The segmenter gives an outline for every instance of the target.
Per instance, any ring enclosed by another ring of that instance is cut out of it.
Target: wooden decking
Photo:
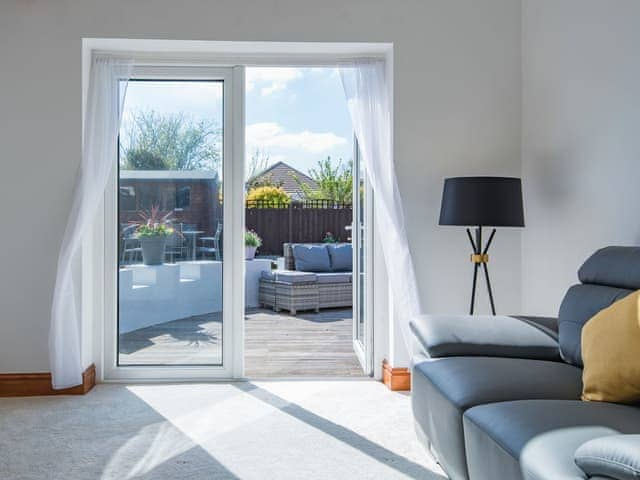
[[[301,313],[296,316],[261,309],[249,310],[245,317],[245,376],[250,377],[284,377],[301,376],[310,377],[323,376],[346,377],[363,376],[362,371],[352,348],[352,309],[330,309],[315,313]],[[120,365],[187,364],[220,364],[222,357],[222,325],[219,312],[167,322],[120,335]]]

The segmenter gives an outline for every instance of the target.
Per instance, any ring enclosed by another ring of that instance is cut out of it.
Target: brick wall
[[[131,198],[124,202],[121,195],[121,206],[119,216],[121,225],[140,220],[139,210],[148,209],[152,205],[160,205],[163,211],[173,210],[172,219],[174,223],[195,224],[195,229],[206,232],[202,236],[209,236],[214,235],[218,222],[222,222],[222,205],[218,194],[219,190],[217,182],[213,180],[156,180],[120,179],[120,186],[133,188],[135,192],[135,199]],[[176,209],[176,190],[184,187],[190,187],[190,201],[188,207],[181,209]]]

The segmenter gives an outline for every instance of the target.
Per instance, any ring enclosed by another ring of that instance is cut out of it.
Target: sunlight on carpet
[[[28,479],[44,478],[161,479],[167,478],[212,479],[328,479],[343,478],[366,479],[444,479],[442,471],[415,438],[408,395],[389,391],[377,381],[274,381],[206,384],[145,385],[101,385],[84,397],[37,397],[21,399],[0,399],[0,477]]]

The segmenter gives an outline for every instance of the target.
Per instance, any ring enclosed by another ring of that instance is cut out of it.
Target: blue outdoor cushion
[[[349,242],[344,244],[328,244],[328,250],[331,262],[331,267],[334,272],[352,272],[352,246]]]
[[[290,284],[307,283],[315,283],[317,280],[317,275],[310,272],[303,272],[283,270],[277,270],[275,271],[262,271],[262,278],[268,280],[281,282]]]
[[[352,279],[352,275],[351,272],[330,272],[328,273],[318,273],[315,275],[317,279],[317,284],[327,284],[346,283],[350,283]]]
[[[294,244],[292,247],[296,270],[310,272],[328,272],[332,271],[331,263],[328,250],[326,245]]]

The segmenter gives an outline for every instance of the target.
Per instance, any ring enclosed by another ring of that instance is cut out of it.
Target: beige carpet
[[[140,386],[100,385],[84,397],[41,397],[0,399],[0,479],[7,479],[257,479],[445,479],[440,469],[417,441],[414,433],[408,395],[390,392],[377,381],[289,381],[221,384],[144,385]]]

